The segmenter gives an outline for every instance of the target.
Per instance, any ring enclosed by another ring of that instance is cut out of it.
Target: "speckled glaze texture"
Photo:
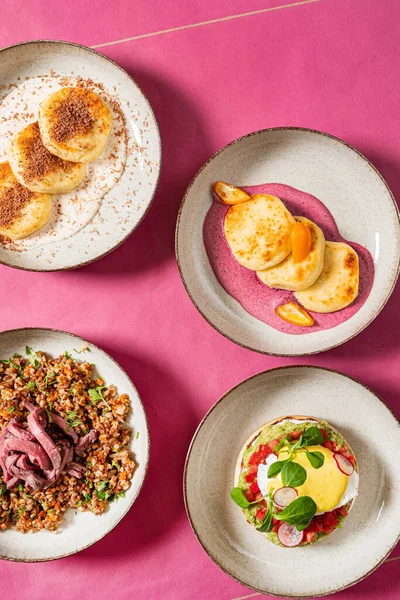
[[[146,416],[139,394],[128,376],[112,358],[98,347],[75,335],[65,332],[50,329],[30,328],[5,331],[0,334],[0,358],[5,360],[15,352],[25,355],[25,349],[27,345],[36,350],[42,350],[55,357],[68,351],[73,358],[92,361],[96,367],[96,372],[101,374],[107,384],[114,383],[120,394],[128,393],[131,403],[131,410],[128,416],[127,425],[134,432],[130,442],[130,449],[134,455],[138,466],[133,476],[132,484],[126,492],[126,497],[112,503],[107,511],[98,516],[90,512],[83,513],[69,509],[65,514],[65,519],[56,534],[45,530],[32,534],[25,534],[9,529],[1,533],[0,558],[8,560],[31,562],[54,560],[80,551],[97,542],[113,529],[133,505],[142,487],[147,471],[150,447],[149,435]],[[84,354],[76,353],[86,346],[90,349]]]
[[[53,218],[46,228],[21,242],[0,245],[0,262],[21,269],[45,271],[71,269],[96,260],[121,244],[142,220],[151,202],[157,186],[160,172],[161,148],[158,127],[152,110],[146,98],[134,81],[123,69],[102,55],[83,46],[62,42],[38,41],[9,47],[0,51],[0,100],[1,132],[0,159],[6,160],[7,147],[15,131],[36,120],[39,104],[47,95],[63,87],[82,85],[96,92],[110,108],[113,116],[113,131],[102,157],[89,164],[86,178],[82,185],[70,194],[54,196]]]
[[[400,259],[400,231],[398,210],[388,186],[373,166],[353,148],[335,137],[316,131],[290,127],[264,130],[247,135],[224,147],[202,167],[190,184],[182,202],[177,226],[176,249],[180,272],[187,291],[198,310],[218,331],[236,343],[258,352],[277,355],[293,356],[317,353],[339,345],[352,338],[369,324],[381,310],[392,292],[398,276]],[[227,181],[236,185],[246,187],[257,185],[264,181],[278,182],[309,193],[319,199],[332,215],[343,238],[362,245],[373,256],[375,271],[374,282],[367,299],[361,308],[347,320],[332,328],[295,336],[276,330],[252,316],[221,287],[213,271],[204,246],[203,227],[206,216],[213,201],[211,189],[216,180]]]
[[[337,592],[358,582],[376,569],[398,542],[400,535],[400,500],[397,491],[400,485],[400,474],[397,466],[400,460],[400,424],[384,403],[362,384],[337,372],[315,367],[293,366],[265,371],[246,380],[231,390],[214,405],[199,426],[190,446],[185,467],[184,484],[186,509],[194,532],[206,552],[224,571],[244,584],[261,592],[286,597],[317,597]],[[359,495],[343,526],[317,544],[302,548],[286,549],[273,545],[245,521],[240,509],[231,501],[229,493],[233,486],[236,461],[244,442],[260,425],[280,416],[289,415],[310,415],[326,420],[347,439],[358,459],[360,478]],[[290,577],[287,571],[290,560]],[[348,408],[351,397],[351,413]]]

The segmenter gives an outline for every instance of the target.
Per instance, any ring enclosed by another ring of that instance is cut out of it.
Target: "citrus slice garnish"
[[[294,263],[298,263],[302,261],[306,258],[309,253],[311,249],[312,243],[311,233],[309,227],[303,223],[298,221],[293,225],[291,237],[292,243],[292,255]]]
[[[289,302],[279,306],[275,309],[275,313],[282,319],[292,324],[299,326],[303,326],[308,327],[314,325],[314,320],[312,316],[304,309],[300,306],[293,302]]]
[[[225,182],[217,181],[214,185],[213,189],[217,196],[222,203],[227,205],[231,205],[238,204],[250,200],[251,196],[241,189]]]

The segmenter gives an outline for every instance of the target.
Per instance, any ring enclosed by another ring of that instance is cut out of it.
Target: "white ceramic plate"
[[[131,486],[126,492],[126,497],[110,504],[109,508],[102,515],[96,516],[90,512],[83,513],[69,509],[65,514],[63,522],[57,532],[42,531],[31,534],[22,534],[9,528],[0,534],[0,558],[9,560],[31,562],[46,561],[61,558],[78,552],[94,544],[111,531],[127,513],[135,501],[142,487],[148,466],[150,443],[146,415],[139,394],[128,376],[118,364],[101,349],[81,338],[69,333],[55,330],[35,328],[27,328],[7,331],[0,334],[0,358],[7,358],[15,352],[25,355],[25,347],[29,346],[35,350],[42,350],[55,357],[67,351],[75,358],[92,362],[107,384],[115,384],[119,393],[127,393],[131,401],[131,410],[128,416],[127,425],[134,433],[131,438],[130,449],[134,455],[138,465],[133,477]],[[76,351],[87,345],[91,351],[79,355]],[[138,431],[139,437],[135,438]]]
[[[151,202],[159,180],[161,155],[161,145],[158,127],[152,110],[146,97],[129,74],[111,60],[91,49],[73,43],[54,41],[34,41],[4,48],[0,52],[0,161],[5,160],[12,135],[37,119],[38,106],[47,95],[62,87],[80,84],[88,86],[101,96],[110,108],[113,116],[113,130],[102,157],[89,164],[86,178],[82,185],[71,193],[53,196],[53,218],[44,229],[30,237],[10,245],[0,246],[0,263],[27,270],[49,271],[71,269],[97,260],[117,247],[129,236],[142,220]]]
[[[286,597],[316,597],[339,591],[358,582],[376,569],[398,542],[400,535],[400,426],[396,418],[378,397],[357,381],[337,372],[315,367],[293,366],[266,371],[246,380],[231,390],[216,403],[205,417],[197,430],[190,446],[185,466],[184,487],[186,510],[194,532],[203,548],[214,562],[228,574],[245,585],[263,593]],[[325,419],[341,432],[356,453],[360,472],[359,495],[343,527],[314,545],[302,548],[286,549],[274,545],[247,523],[240,509],[234,504],[229,495],[233,486],[236,460],[245,441],[259,426],[277,417],[291,414],[314,416]]]
[[[205,163],[189,185],[181,205],[176,231],[176,251],[179,269],[186,289],[194,304],[206,320],[222,334],[238,344],[261,353],[289,356],[313,354],[340,345],[360,332],[376,317],[390,296],[398,276],[400,260],[400,238],[399,215],[392,193],[381,176],[368,160],[352,147],[335,137],[316,131],[297,128],[274,128],[253,133],[239,139],[226,146]],[[359,311],[347,321],[331,329],[302,335],[292,335],[280,332],[249,315],[237,301],[227,294],[217,280],[210,265],[203,242],[203,223],[212,201],[211,187],[217,179],[247,186],[270,182],[286,184],[311,194],[322,200],[333,215],[344,238],[359,243],[368,249],[374,258],[375,268],[374,284],[368,299]]]

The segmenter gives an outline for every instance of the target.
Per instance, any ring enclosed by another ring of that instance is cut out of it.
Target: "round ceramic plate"
[[[53,560],[76,553],[96,543],[112,530],[127,513],[135,501],[142,487],[148,466],[150,442],[146,416],[140,397],[130,378],[112,358],[102,350],[84,339],[69,333],[55,330],[36,328],[28,328],[7,331],[0,334],[0,358],[5,360],[15,352],[25,355],[26,345],[35,350],[41,350],[55,357],[68,351],[74,359],[88,360],[95,365],[96,371],[101,374],[107,384],[114,384],[120,394],[125,393],[129,395],[131,402],[131,409],[126,424],[133,431],[130,447],[138,466],[133,476],[131,487],[126,491],[126,496],[111,504],[102,515],[96,516],[90,512],[81,512],[70,509],[65,513],[63,522],[55,534],[45,530],[31,534],[25,534],[9,529],[1,532],[0,558],[17,561],[32,562]],[[90,349],[83,354],[78,353],[86,346]]]
[[[398,211],[391,192],[381,176],[366,158],[346,143],[332,136],[316,131],[297,128],[274,128],[253,133],[239,139],[226,146],[205,163],[190,184],[182,202],[178,218],[176,237],[176,250],[179,269],[186,289],[194,304],[207,321],[222,334],[238,344],[261,353],[289,356],[317,353],[344,343],[365,328],[378,314],[390,296],[398,276],[400,260],[400,232]],[[278,331],[248,314],[237,301],[227,294],[217,280],[210,265],[203,242],[203,226],[206,215],[213,201],[211,189],[216,180],[227,181],[239,186],[249,186],[269,182],[285,184],[314,195],[324,203],[333,215],[343,237],[363,245],[373,256],[375,267],[375,280],[367,300],[358,312],[347,321],[331,329],[298,335],[292,335]]]
[[[48,225],[40,231],[20,241],[0,244],[0,263],[27,270],[51,271],[75,268],[96,260],[113,250],[129,236],[142,220],[151,202],[159,180],[161,153],[159,130],[152,110],[146,97],[129,74],[111,60],[91,49],[73,43],[54,41],[34,41],[4,48],[0,52],[0,161],[7,160],[7,152],[13,135],[27,125],[36,121],[40,102],[50,94],[63,87],[80,85],[95,91],[110,108],[113,118],[113,129],[102,156],[88,165],[86,178],[82,184],[71,193],[53,196],[53,215]]]
[[[286,597],[314,597],[334,593],[358,582],[377,568],[398,542],[400,534],[400,471],[400,424],[384,403],[362,384],[340,373],[316,367],[294,366],[266,371],[246,380],[231,390],[216,403],[202,421],[193,438],[186,461],[184,477],[184,492],[187,513],[194,532],[203,548],[214,562],[229,575],[246,585],[262,593]],[[353,449],[359,463],[360,479],[359,495],[343,527],[314,545],[292,549],[275,546],[248,524],[241,511],[229,497],[233,486],[236,461],[243,444],[260,425],[280,416],[289,414],[314,416],[325,419],[342,433]]]

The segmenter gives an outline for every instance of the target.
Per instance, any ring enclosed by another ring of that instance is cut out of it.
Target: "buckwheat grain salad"
[[[58,529],[66,510],[70,508],[84,512],[89,510],[98,515],[107,509],[109,503],[125,496],[125,491],[129,488],[136,466],[134,459],[128,447],[132,431],[124,426],[130,407],[128,394],[119,395],[114,385],[106,386],[101,376],[94,380],[94,365],[71,357],[68,353],[53,359],[41,351],[34,351],[27,346],[28,359],[16,354],[0,363],[0,529],[11,527],[22,532]]]

